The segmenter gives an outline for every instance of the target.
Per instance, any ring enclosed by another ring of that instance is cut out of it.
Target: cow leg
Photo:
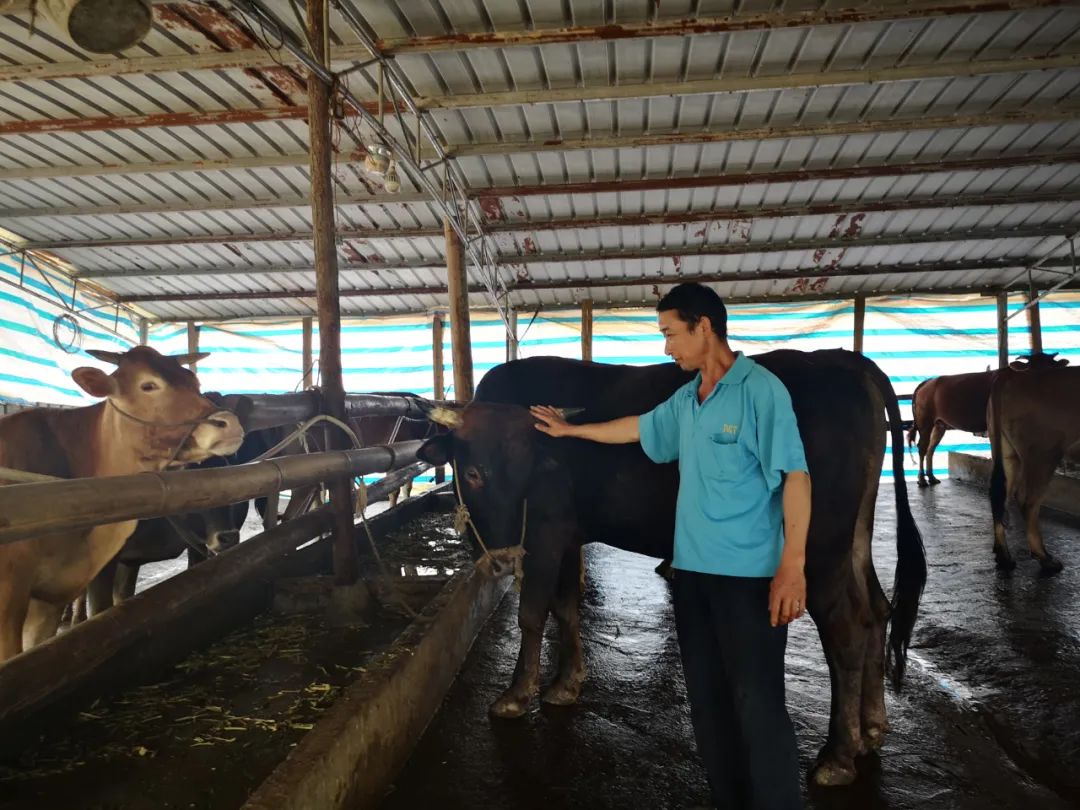
[[[490,706],[490,713],[494,716],[505,719],[516,718],[524,715],[533,696],[538,692],[540,655],[544,627],[556,589],[559,575],[559,559],[561,555],[557,546],[553,555],[527,554],[524,558],[524,577],[519,605],[518,619],[521,635],[518,658],[511,686]]]
[[[557,589],[552,610],[558,622],[560,638],[559,661],[559,673],[557,679],[543,692],[542,701],[557,705],[571,705],[578,700],[586,674],[580,630],[580,601],[583,588],[583,557],[578,549],[569,549],[563,556]]]
[[[933,458],[935,450],[940,443],[946,431],[945,425],[940,422],[935,422],[929,438],[928,447],[925,454],[925,460],[926,476],[930,486],[940,484],[940,480],[935,477]]]
[[[119,565],[115,557],[98,573],[90,583],[86,592],[86,605],[87,615],[91,617],[96,615],[113,606],[114,602],[114,585]]]
[[[1024,493],[1020,503],[1021,512],[1025,520],[1027,539],[1031,553],[1039,562],[1043,573],[1049,575],[1059,573],[1063,567],[1062,563],[1046,550],[1039,524],[1039,516],[1046,491],[1054,473],[1054,465],[1025,465]]]
[[[390,508],[395,508],[398,502],[400,493],[400,489],[397,489],[390,493],[388,499]]]
[[[1007,489],[1005,505],[1006,511],[1010,501],[1017,500],[1017,492],[1024,470],[1019,457],[1006,436],[1002,436],[1000,444]],[[1003,521],[994,521],[993,527],[994,533],[994,541],[993,550],[998,568],[1004,570],[1013,570],[1016,565],[1008,546],[1005,525]]]
[[[30,597],[28,592],[20,588],[15,583],[0,581],[0,662],[6,661],[23,651],[23,629],[28,610]]]
[[[113,605],[118,604],[134,596],[138,577],[141,566],[122,563],[117,566],[113,584],[112,595]]]
[[[70,626],[73,627],[83,622],[88,618],[87,607],[87,594],[85,590],[70,604]]]
[[[828,584],[811,588],[808,598],[811,613],[818,628],[830,675],[831,699],[829,735],[811,772],[812,779],[817,785],[832,786],[851,784],[856,778],[854,758],[863,752],[862,729],[862,689],[868,644],[873,640],[869,632],[871,620],[859,578],[852,575],[849,562]]]
[[[22,641],[23,649],[27,650],[55,636],[58,629],[65,605],[63,602],[56,604],[32,598],[30,600],[22,632]]]

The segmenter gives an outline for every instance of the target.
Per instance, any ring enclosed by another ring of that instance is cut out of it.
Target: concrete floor
[[[909,490],[926,545],[931,572],[912,649],[906,690],[888,698],[892,731],[880,756],[863,761],[860,780],[850,788],[806,791],[809,808],[922,808],[926,810],[1051,810],[1080,806],[1080,609],[1080,530],[1044,520],[1048,543],[1068,566],[1059,576],[1045,580],[1022,552],[1019,532],[1011,533],[1019,567],[1011,576],[996,572],[991,555],[988,506],[984,492],[948,481],[930,491]],[[553,808],[683,808],[703,804],[708,797],[703,772],[694,752],[667,584],[653,573],[654,560],[595,546],[590,548],[583,623],[589,674],[580,703],[570,708],[539,707],[519,721],[490,720],[486,707],[509,682],[517,652],[516,599],[512,591],[486,627],[443,705],[381,810]],[[791,628],[787,662],[789,701],[806,769],[824,740],[828,717],[829,683],[813,623],[805,618]],[[874,556],[887,586],[891,584],[895,536],[891,486],[881,488]]]

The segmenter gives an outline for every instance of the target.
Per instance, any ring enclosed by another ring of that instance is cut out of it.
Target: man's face
[[[708,336],[712,330],[707,318],[702,318],[694,328],[690,328],[686,322],[680,319],[677,310],[667,310],[659,313],[659,329],[665,340],[665,353],[673,359],[684,371],[698,371],[704,364],[708,348]]]

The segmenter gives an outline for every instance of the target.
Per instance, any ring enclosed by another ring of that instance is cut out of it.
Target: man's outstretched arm
[[[545,434],[555,437],[573,437],[606,444],[628,444],[640,441],[639,424],[639,417],[635,415],[623,417],[611,421],[577,425],[568,423],[557,409],[547,406],[534,406],[529,410],[537,420],[536,428]]]

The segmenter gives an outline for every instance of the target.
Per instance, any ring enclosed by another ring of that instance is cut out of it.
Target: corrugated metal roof
[[[1070,235],[1080,229],[1080,67],[1080,9],[1048,0],[1016,0],[1014,10],[962,13],[956,5],[930,13],[910,4],[845,9],[843,3],[759,2],[571,3],[538,0],[525,4],[442,2],[427,4],[365,4],[359,16],[399,69],[419,104],[442,106],[427,113],[474,198],[512,306],[571,306],[584,294],[603,306],[654,301],[653,285],[682,277],[713,276],[726,296],[760,297],[997,287],[1028,275],[1042,285],[1061,279]],[[67,261],[88,278],[158,318],[218,318],[311,313],[314,305],[303,68],[280,50],[269,63],[260,47],[277,43],[235,9],[188,3],[155,7],[155,28],[143,43],[123,55],[144,62],[118,67],[63,43],[47,23],[28,36],[28,14],[0,17],[0,225]],[[334,131],[344,313],[417,311],[446,305],[442,213],[406,175],[397,201],[359,171],[350,155],[371,133],[348,116]],[[621,189],[616,181],[746,175],[749,179],[694,188]],[[331,24],[341,70],[363,55],[358,37],[335,11]],[[376,68],[352,71],[348,87],[365,101],[376,101]],[[201,67],[204,56],[232,51],[260,67]],[[677,88],[661,96],[637,86],[713,81],[710,92]],[[386,126],[395,137],[411,136],[416,122],[387,114]],[[292,30],[299,30],[287,1],[267,4]],[[814,180],[767,176],[796,170],[818,172]],[[920,174],[889,174],[912,164],[925,165]],[[842,175],[853,167],[871,168],[873,176]],[[570,182],[599,184],[566,192],[559,187]],[[665,224],[639,224],[645,215],[665,217]],[[984,161],[978,168],[954,168],[971,158]],[[563,100],[568,89],[590,100]],[[471,302],[491,305],[478,291]]]

